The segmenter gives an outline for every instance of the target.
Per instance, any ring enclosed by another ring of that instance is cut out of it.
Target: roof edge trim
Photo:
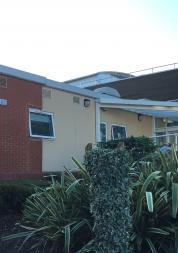
[[[29,81],[33,82],[49,87],[60,90],[81,95],[88,97],[95,98],[99,98],[98,94],[97,94],[93,91],[77,87],[72,86],[61,82],[51,80],[46,78],[46,77],[28,72],[20,70],[6,66],[2,65],[0,65],[0,74],[2,74],[18,78]]]
[[[45,87],[46,86],[52,88],[57,89],[68,92],[77,94],[88,97],[99,99],[101,97],[95,92],[90,90],[77,87],[73,86],[72,86],[58,82],[53,80],[47,79]]]
[[[2,65],[0,65],[0,74],[4,74],[15,77],[26,80],[31,81],[38,82],[36,83],[44,84],[46,80],[46,77],[39,75],[35,74],[25,71],[20,70],[6,66]]]

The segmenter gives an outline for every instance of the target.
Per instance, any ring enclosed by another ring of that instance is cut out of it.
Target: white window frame
[[[43,110],[29,108],[29,129],[30,137],[37,138],[45,139],[49,139],[54,140],[56,138],[54,124],[54,114],[49,112],[47,112],[41,111]],[[53,136],[49,136],[37,135],[32,134],[31,124],[31,120],[30,113],[36,113],[46,115],[51,116],[52,125],[53,129]]]
[[[101,122],[100,124],[100,128],[101,128],[101,124],[104,124],[106,128],[106,141],[105,139],[106,143],[108,139],[107,136],[108,138],[107,131],[107,123],[105,122]],[[101,140],[101,135],[100,137],[100,142]],[[101,131],[101,129],[99,130]]]
[[[126,137],[127,139],[127,127],[124,125],[116,124],[112,124],[111,127],[111,139],[113,140],[117,140],[113,138],[113,126],[117,126],[125,128]]]

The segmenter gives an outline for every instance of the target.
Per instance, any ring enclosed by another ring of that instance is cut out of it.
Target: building
[[[116,90],[121,98],[126,100],[127,99],[130,104],[130,100],[139,101],[140,105],[148,100],[155,101],[162,101],[162,105],[167,105],[170,101],[174,102],[178,101],[178,63],[170,64],[137,71],[126,74],[127,73],[121,73],[121,78],[117,80],[105,79],[105,82],[102,82],[96,74],[91,75],[93,79],[92,84],[87,76],[81,77],[77,79],[67,81],[70,85],[75,85],[79,82],[81,83],[85,83],[85,88],[95,91],[102,88],[104,93],[104,89],[108,88]],[[145,116],[152,118],[152,127],[150,128],[150,124],[144,126],[144,135],[148,136],[153,137],[158,145],[162,145],[164,143],[168,143],[170,142],[176,145],[177,149],[178,141],[178,115],[175,113],[173,118],[170,114],[163,114],[159,111],[160,110],[156,111],[156,106],[154,111],[137,110],[139,121],[143,120]],[[131,133],[129,129],[131,126],[131,124],[124,123],[123,117],[128,119],[132,116],[126,116],[127,114],[125,111],[122,116],[120,115],[112,115],[117,113],[110,110],[107,114],[115,118],[116,123],[120,125],[127,126],[128,130],[128,135],[133,134],[133,135],[137,134],[135,130],[139,131],[139,135],[142,132],[140,128],[134,128]],[[103,111],[101,114],[105,122],[103,124],[102,129],[106,128],[109,135],[107,138],[111,137],[112,130],[109,123],[105,119]],[[108,110],[104,109],[105,111],[105,116]],[[148,126],[151,131],[145,131],[148,130]],[[94,82],[95,78],[97,82]],[[108,73],[113,73],[111,72],[105,72]]]
[[[95,101],[98,95],[91,91],[85,90],[65,85],[61,83],[50,80],[44,77],[3,66],[0,66],[0,179],[24,178],[28,177],[33,178],[37,178],[41,177],[42,173],[61,170],[64,166],[72,168],[71,156],[74,156],[82,160],[86,144],[90,142],[95,142]],[[90,101],[90,106],[85,108],[86,101]]]
[[[122,98],[117,89],[108,86],[99,88],[92,90],[81,88],[64,83],[57,82],[44,77],[4,66],[0,66],[0,179],[31,178],[39,178],[45,173],[50,173],[63,170],[64,166],[74,169],[71,158],[73,156],[82,161],[84,156],[85,148],[88,143],[95,143],[99,141],[105,141],[109,139],[116,139],[128,136],[139,136],[144,135],[156,139],[159,144],[168,141],[177,144],[178,127],[177,129],[178,107],[178,102],[162,101],[142,99],[130,99]]]

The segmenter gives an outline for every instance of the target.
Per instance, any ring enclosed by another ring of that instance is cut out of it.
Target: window
[[[176,120],[177,121],[173,120],[167,120],[167,127],[178,127],[178,121]]]
[[[158,146],[162,146],[166,144],[166,143],[170,143],[174,145],[178,151],[178,119],[160,118],[155,118],[155,137],[156,143]]]
[[[100,126],[100,138],[101,142],[106,142],[107,138],[107,132],[106,127],[106,123],[101,123]]]
[[[112,139],[115,140],[122,139],[126,138],[126,128],[125,126],[117,125],[112,125],[112,130],[111,128],[112,134]]]
[[[29,112],[29,124],[30,136],[33,137],[46,138],[50,139],[54,139],[55,135],[54,136],[53,118],[53,114],[44,112],[38,110],[30,109]]]

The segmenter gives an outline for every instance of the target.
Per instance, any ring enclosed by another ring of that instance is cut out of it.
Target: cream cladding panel
[[[54,126],[56,138],[53,140],[43,140],[43,172],[58,171],[63,170],[64,166],[65,166],[71,169],[76,167],[71,160],[72,156],[73,156],[82,162],[85,150],[85,146],[89,143],[95,143],[95,100],[90,98],[90,105],[88,108],[84,107],[84,101],[85,97],[76,95],[58,90],[45,88],[45,94],[47,89],[51,91],[51,96],[43,96],[43,111],[50,112],[54,113]],[[80,103],[77,103],[77,99],[75,97],[75,104],[73,101],[73,96],[79,97]]]
[[[150,137],[152,136],[152,117],[142,115],[140,118],[140,120],[138,120],[138,114],[136,113],[130,112],[120,109],[110,109],[104,108],[104,110],[101,109],[101,122],[106,122],[107,124],[107,139],[111,139],[111,125],[114,124],[122,125],[126,126],[127,136],[135,136],[135,137],[144,135]]]

